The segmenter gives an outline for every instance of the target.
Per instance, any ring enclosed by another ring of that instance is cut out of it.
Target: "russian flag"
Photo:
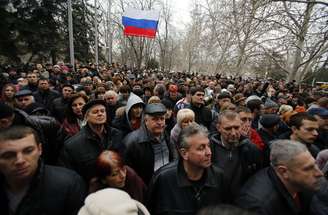
[[[122,21],[124,28],[124,35],[131,36],[138,36],[142,37],[155,38],[158,24],[159,16],[159,12],[154,10],[145,11],[143,10],[138,10],[130,8],[125,10],[123,14]]]

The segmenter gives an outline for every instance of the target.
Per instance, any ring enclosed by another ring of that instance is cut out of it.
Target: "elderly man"
[[[146,105],[144,112],[144,121],[142,126],[138,129],[130,133],[124,138],[123,142],[126,146],[125,157],[126,164],[134,169],[143,180],[144,180],[145,184],[148,184],[154,172],[155,171],[172,160],[173,156],[173,150],[170,144],[168,134],[165,133],[165,119],[166,109],[164,105],[160,103],[155,103]]]
[[[111,90],[107,91],[106,91],[104,95],[104,100],[106,101],[107,107],[107,115],[109,118],[110,123],[112,123],[115,117],[115,113],[118,108],[122,106],[122,105],[118,103],[118,95],[115,91]]]
[[[32,94],[32,91],[28,90],[19,90],[15,95],[15,100],[17,105],[17,109],[18,108],[22,110],[25,110],[28,106],[35,102],[34,98]]]
[[[194,214],[200,209],[207,206],[222,203],[225,195],[224,189],[225,189],[222,169],[215,167],[211,164],[211,155],[210,142],[208,138],[208,133],[206,128],[194,123],[182,130],[178,144],[180,157],[178,161],[169,164],[163,167],[156,172],[149,186],[148,204],[148,208],[153,215],[162,214],[180,214],[189,215]]]
[[[299,142],[288,140],[278,140],[272,144],[270,157],[271,159],[271,166],[260,171],[245,184],[236,202],[240,207],[256,211],[258,214],[265,215],[290,215],[309,214],[309,209],[312,197],[311,191],[315,191],[319,189],[320,185],[320,180],[323,175],[316,164],[314,159],[307,149],[307,147]]]
[[[223,169],[228,188],[230,191],[228,195],[231,201],[238,194],[241,187],[246,181],[251,176],[262,167],[261,153],[255,144],[251,143],[249,139],[241,135],[241,120],[238,113],[231,111],[225,111],[219,114],[216,126],[217,132],[211,136],[212,159],[212,163]]]
[[[86,190],[82,179],[75,172],[59,167],[44,165],[40,160],[40,156],[42,151],[38,136],[32,128],[21,126],[15,126],[5,130],[1,130],[0,135],[0,203],[0,208],[1,214],[43,214],[56,215],[60,214],[75,215],[83,204],[84,197],[86,196]]]
[[[121,144],[122,136],[120,131],[116,129],[106,125],[107,116],[106,111],[106,103],[102,100],[92,100],[83,106],[82,112],[87,123],[76,135],[66,141],[60,156],[59,161],[60,164],[77,172],[84,178],[87,183],[89,183],[90,179],[96,175],[96,171],[95,167],[97,158],[102,151],[107,149],[119,151],[123,151],[123,145]]]

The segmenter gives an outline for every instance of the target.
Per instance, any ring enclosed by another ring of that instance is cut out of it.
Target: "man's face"
[[[63,98],[67,98],[73,93],[73,89],[70,87],[63,87],[62,92]]]
[[[145,118],[145,124],[148,130],[155,136],[159,136],[163,133],[165,126],[165,116],[164,114],[162,115],[146,115]]]
[[[242,135],[247,137],[248,135],[249,137],[249,133],[251,128],[251,124],[253,119],[253,115],[252,113],[244,112],[240,112],[239,115],[241,122],[241,133]]]
[[[288,183],[297,190],[300,191],[308,190],[313,191],[318,190],[320,185],[320,179],[322,178],[323,174],[319,169],[315,162],[314,158],[312,156],[309,152],[303,152],[296,156],[290,163],[287,167],[287,171]]]
[[[38,161],[41,154],[41,145],[36,143],[33,133],[23,138],[16,140],[8,140],[0,142],[0,171],[5,177],[7,181],[12,180],[10,181],[15,181],[19,182],[19,181],[28,179],[32,178],[36,171],[38,166]]]
[[[24,109],[28,106],[33,103],[33,96],[31,95],[26,95],[28,96],[23,96],[16,98],[16,101],[18,108],[23,109]]]
[[[113,95],[105,95],[105,97],[104,98],[107,104],[112,106],[116,105],[117,101],[117,97]]]
[[[208,137],[202,134],[196,134],[191,136],[190,136],[187,141],[188,141],[189,148],[185,149],[182,150],[185,150],[181,152],[182,154],[183,159],[189,164],[196,167],[201,168],[206,168],[210,166],[211,164],[211,154],[210,143]]]
[[[297,137],[297,139],[301,141],[302,142],[308,143],[312,143],[316,140],[318,135],[318,131],[319,125],[317,121],[303,120],[302,122],[302,126],[299,127],[299,129],[292,127],[293,134]]]
[[[221,107],[226,103],[231,103],[231,99],[229,98],[221,98],[223,99],[219,99],[218,102],[219,106]]]
[[[46,80],[40,80],[38,86],[39,89],[45,91],[49,89],[49,82]]]
[[[239,117],[235,117],[234,119],[229,119],[225,117],[223,117],[221,122],[217,124],[217,129],[218,131],[221,135],[221,137],[225,144],[235,145],[239,143],[239,141],[241,134],[241,121]]]
[[[193,96],[192,94],[192,103],[197,104],[195,105],[200,105],[204,104],[204,94],[205,96],[204,92],[201,92],[200,91],[196,92]]]
[[[107,119],[106,110],[106,108],[102,105],[93,105],[95,106],[91,107],[87,114],[87,119],[88,123],[92,124],[97,125],[105,124]]]
[[[28,74],[27,77],[28,83],[31,84],[36,84],[38,80],[37,75],[32,73],[33,74]]]

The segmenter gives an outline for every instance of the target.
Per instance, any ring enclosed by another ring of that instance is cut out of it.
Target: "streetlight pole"
[[[75,63],[74,50],[73,33],[73,27],[72,10],[72,1],[70,0],[68,0],[68,24],[69,38],[69,42],[70,58],[70,63],[73,67],[73,70],[75,70]]]
[[[97,14],[98,16],[97,11],[97,0],[94,0],[94,4],[95,10],[94,18],[95,32],[95,58],[96,68],[98,72],[99,61],[98,56],[98,27]]]
[[[111,26],[112,28],[111,23],[112,23],[111,16],[111,0],[108,0],[108,6],[107,21],[107,25],[108,45],[107,43],[108,51],[108,63],[111,64],[112,62],[112,31]]]

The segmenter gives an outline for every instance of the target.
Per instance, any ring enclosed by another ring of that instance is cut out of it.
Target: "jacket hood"
[[[132,106],[136,104],[140,104],[139,103],[143,104],[144,107],[145,105],[145,104],[141,98],[135,94],[133,93],[131,93],[127,101],[127,103],[125,111],[126,117],[128,121],[130,127],[131,127],[130,124],[129,113],[131,109]]]

